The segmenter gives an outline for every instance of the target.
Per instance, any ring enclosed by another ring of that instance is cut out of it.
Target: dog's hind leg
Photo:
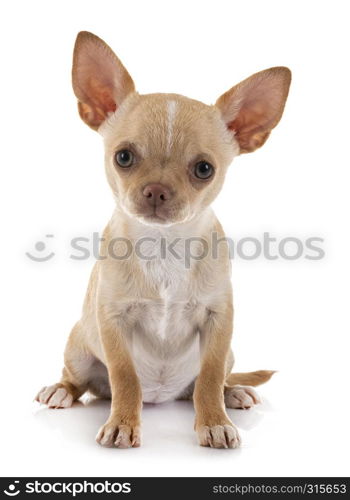
[[[230,350],[228,357],[226,371],[227,374],[224,387],[224,399],[226,408],[244,409],[248,409],[262,402],[258,394],[253,387],[260,385],[266,382],[271,378],[275,371],[262,370],[253,372],[243,373],[230,373],[234,364],[234,359],[233,352]],[[194,382],[193,382],[176,398],[179,400],[190,400],[193,398]]]
[[[96,359],[84,346],[82,342],[81,327],[80,321],[74,327],[71,333],[66,346],[64,358],[65,364],[60,382],[50,386],[44,387],[37,395],[35,399],[39,402],[46,405],[50,408],[69,408],[71,404],[87,391],[92,369]]]
[[[248,409],[261,402],[260,397],[252,386],[256,386],[267,382],[275,372],[273,371],[262,370],[260,371],[245,373],[232,373],[228,375],[225,382],[224,395],[226,407],[233,408]]]

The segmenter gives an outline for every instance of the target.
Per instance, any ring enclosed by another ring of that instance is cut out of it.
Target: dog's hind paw
[[[257,404],[261,403],[261,399],[255,390],[249,386],[235,385],[231,387],[225,387],[225,395],[224,393],[225,400],[225,404],[227,408],[248,409],[252,407]]]
[[[48,387],[44,387],[36,396],[35,400],[42,404],[46,404],[50,408],[68,408],[72,406],[73,401],[73,397],[71,393],[61,384],[55,384]]]

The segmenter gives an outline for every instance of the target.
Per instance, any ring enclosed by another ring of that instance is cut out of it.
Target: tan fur
[[[78,35],[73,60],[73,85],[82,119],[104,138],[106,175],[116,200],[116,209],[104,232],[101,248],[101,259],[96,262],[90,280],[81,317],[71,332],[65,352],[65,365],[60,383],[43,389],[37,396],[38,401],[52,407],[67,407],[87,390],[98,396],[112,398],[110,417],[97,434],[99,444],[121,448],[140,446],[142,401],[155,402],[193,397],[196,414],[195,426],[200,444],[217,448],[235,448],[241,443],[238,431],[227,415],[225,407],[248,408],[260,401],[251,386],[266,382],[274,372],[261,371],[248,374],[230,374],[233,364],[231,345],[233,314],[229,251],[226,241],[220,242],[215,258],[211,235],[223,238],[224,233],[210,206],[222,187],[227,169],[235,155],[254,149],[262,144],[281,116],[289,85],[289,70],[281,68],[267,70],[238,85],[219,99],[215,107],[175,94],[138,95],[128,72],[107,45],[95,35],[84,32]],[[198,253],[205,244],[208,253],[187,266],[186,253],[181,249],[177,257],[168,254],[164,259],[157,245],[164,237],[168,243],[195,238],[194,249]],[[205,181],[196,177],[196,164],[203,161],[214,165],[213,175]],[[117,163],[116,153],[128,149],[133,163],[126,168]],[[135,248],[143,240],[144,258],[140,257]]]
[[[242,385],[257,386],[267,382],[276,371],[264,370],[257,371],[248,373],[231,373],[226,379],[226,386]]]

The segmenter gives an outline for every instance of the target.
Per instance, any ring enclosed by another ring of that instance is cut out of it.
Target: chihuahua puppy
[[[262,146],[281,117],[288,94],[291,77],[288,67],[276,67],[257,73],[230,89],[211,106],[176,94],[159,94],[141,95],[136,92],[132,78],[112,50],[98,37],[88,32],[80,32],[75,43],[72,76],[80,116],[87,125],[101,134],[104,140],[106,175],[116,200],[116,208],[104,232],[100,258],[93,269],[81,317],[72,330],[65,351],[63,375],[59,383],[42,389],[35,399],[51,408],[67,408],[88,390],[98,397],[112,398],[110,416],[97,435],[97,442],[105,446],[124,448],[141,446],[141,403],[159,403],[176,399],[193,398],[195,410],[195,428],[200,445],[216,448],[237,448],[240,443],[239,433],[224,408],[249,408],[260,401],[253,387],[267,381],[273,371],[232,374],[233,360],[231,345],[233,314],[229,251],[221,226],[210,206],[222,187],[227,169],[235,156],[253,151]],[[186,245],[178,244],[191,240],[192,265],[187,265]],[[165,252],[161,241],[174,251]],[[219,243],[214,249],[213,233]]]

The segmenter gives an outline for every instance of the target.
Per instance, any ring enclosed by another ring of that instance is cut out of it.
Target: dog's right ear
[[[110,48],[105,42],[95,35],[85,31],[78,33],[74,49],[72,75],[73,90],[78,100],[78,107],[80,116],[85,123],[96,131],[110,113],[114,112],[128,95],[135,90],[133,81],[129,74],[120,61]]]

